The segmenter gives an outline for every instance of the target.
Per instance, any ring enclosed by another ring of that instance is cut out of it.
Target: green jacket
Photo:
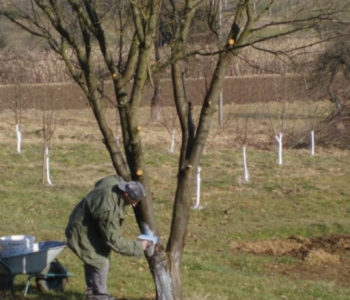
[[[76,206],[70,216],[69,221],[65,231],[68,245],[77,256],[87,264],[100,268],[107,262],[111,249],[124,255],[135,256],[141,256],[143,252],[141,242],[128,240],[121,235],[121,224],[125,217],[124,212],[124,200],[116,194],[115,185],[122,180],[119,176],[112,175],[101,180],[96,183],[94,189],[81,201]]]

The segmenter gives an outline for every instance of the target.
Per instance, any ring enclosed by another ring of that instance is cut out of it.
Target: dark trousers
[[[109,269],[109,262],[107,261],[106,265],[99,269],[88,264],[84,264],[84,268],[86,285],[87,286],[86,291],[87,299],[92,300],[108,300],[107,278]]]

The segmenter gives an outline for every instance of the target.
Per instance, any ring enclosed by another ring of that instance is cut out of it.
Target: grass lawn
[[[284,149],[282,166],[278,166],[272,128],[278,133],[280,108],[274,104],[267,110],[262,105],[225,107],[225,124],[221,126],[214,124],[202,161],[201,210],[192,210],[182,265],[182,276],[185,298],[191,300],[214,299],[267,299],[330,299],[350,299],[350,186],[350,150],[316,148],[316,155],[311,157],[308,149]],[[100,178],[114,172],[90,111],[58,111],[54,113],[55,124],[50,157],[52,185],[42,184],[42,160],[41,113],[37,111],[23,111],[22,130],[22,153],[17,153],[13,112],[5,111],[0,114],[0,221],[0,236],[16,234],[35,235],[36,241],[53,240],[65,240],[64,231],[71,210]],[[155,123],[148,121],[149,112],[145,109],[141,122],[143,130],[145,155],[152,181],[155,213],[161,234],[162,242],[165,246],[170,226],[172,204],[176,184],[177,148],[174,154],[169,154],[171,120]],[[138,259],[112,254],[109,278],[110,293],[119,299],[137,300],[154,298],[153,282],[145,258]],[[59,257],[60,262],[73,274],[63,293],[40,294],[35,287],[35,281],[31,282],[28,299],[84,299],[84,280],[81,263],[67,247]],[[325,115],[327,104],[320,104],[316,109],[296,103],[287,108],[285,129],[293,132],[310,127]],[[244,184],[241,148],[244,132],[248,132],[247,155],[250,182]],[[139,234],[130,208],[123,226],[123,233],[132,240]],[[19,300],[24,287],[26,276],[16,276],[15,287]],[[172,110],[164,107],[164,116],[172,116]],[[321,250],[326,253],[317,260],[311,254],[319,254]],[[115,117],[112,111],[107,114],[112,123]],[[330,236],[338,243],[329,243]]]

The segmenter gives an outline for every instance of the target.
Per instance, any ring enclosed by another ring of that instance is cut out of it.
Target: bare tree
[[[350,50],[349,35],[350,37],[349,22],[345,17],[350,15],[350,3],[347,10],[344,10],[341,18],[324,27],[320,26],[317,28],[321,36],[338,36],[337,39],[329,41],[325,46],[324,51],[321,52],[313,63],[309,76],[307,76],[310,94],[315,98],[322,99],[328,99],[334,104],[334,108],[327,118],[314,126],[312,133],[312,142],[316,141],[320,144],[337,146],[343,148],[348,148],[350,140],[349,128],[350,102]],[[296,146],[306,145],[307,133],[297,139]],[[325,30],[327,34],[323,34]]]
[[[314,9],[315,1],[300,2],[296,14],[290,14],[290,18],[274,16],[274,19],[265,18],[271,8],[277,1],[269,0],[254,15],[252,11],[253,0],[236,0],[233,14],[227,15],[227,25],[221,29],[221,39],[216,35],[212,24],[207,24],[207,36],[196,43],[197,37],[193,35],[196,13],[200,9],[208,12],[209,1],[195,0],[177,1],[143,0],[124,1],[74,0],[18,0],[23,6],[17,6],[16,15],[7,10],[2,10],[3,15],[26,30],[47,40],[51,47],[64,61],[72,77],[85,93],[102,135],[116,172],[124,178],[138,180],[144,184],[147,192],[146,199],[135,210],[135,215],[142,233],[146,233],[150,230],[159,236],[159,231],[153,211],[152,192],[142,147],[138,114],[143,89],[149,76],[170,66],[173,86],[174,100],[181,130],[181,141],[176,189],[170,233],[165,250],[161,243],[157,244],[154,251],[145,253],[155,282],[157,299],[183,299],[180,268],[185,243],[191,205],[194,179],[210,129],[212,117],[217,107],[216,102],[219,96],[227,67],[233,63],[237,54],[247,47],[254,47],[267,52],[262,43],[271,39],[279,38],[312,28],[316,23],[324,21],[330,14],[328,9]],[[186,94],[185,66],[195,54],[204,60],[211,57],[215,59],[216,64],[206,92],[201,101],[201,110],[197,125],[193,121],[190,101]],[[119,115],[123,141],[122,145],[115,144],[115,133],[106,118],[95,60],[103,61],[105,78],[112,82],[115,96],[114,103]],[[171,20],[171,40],[167,48],[162,51],[164,58],[152,64],[151,59],[160,11],[161,2],[170,14]],[[122,29],[117,26],[117,33],[107,35],[108,21],[119,19],[123,23],[125,18],[131,18],[133,22]],[[118,14],[122,2],[129,14]],[[120,39],[111,38],[116,36]]]
[[[151,101],[151,120],[154,121],[159,121],[161,117],[161,105],[160,100],[161,102],[160,94],[161,90],[160,73],[155,73],[152,79],[152,75],[150,75],[151,83],[153,87],[153,95]],[[161,18],[159,17],[157,21],[157,23],[155,31],[155,35],[156,37],[154,41],[154,57],[156,64],[160,64],[159,63],[161,59],[160,54],[160,50],[164,43],[165,42],[161,34],[161,27],[160,29],[161,23]]]
[[[8,107],[14,112],[15,128],[17,144],[17,152],[20,153],[22,152],[22,113],[24,101],[24,90],[22,85],[23,81],[23,75],[20,66],[15,62],[20,58],[16,55],[11,55],[1,59],[2,69],[0,72],[0,74],[4,81],[4,83],[13,84],[13,99]],[[0,42],[0,49],[1,47],[1,40]]]
[[[336,40],[328,45],[325,51],[320,54],[316,62],[312,80],[313,88],[317,88],[322,91],[321,95],[324,96],[328,94],[329,100],[334,103],[337,110],[341,109],[350,103],[350,86],[349,88],[350,80],[350,44],[348,40],[350,33],[346,38]]]

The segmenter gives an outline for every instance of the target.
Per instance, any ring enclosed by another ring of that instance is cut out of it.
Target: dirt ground
[[[283,260],[276,259],[274,263],[265,266],[265,270],[271,273],[283,274],[294,279],[299,279],[329,281],[340,285],[349,286],[350,282],[350,235],[330,235],[330,236],[310,238],[292,236],[285,240],[244,241],[233,241],[230,248],[237,253],[251,253],[257,255],[269,255],[277,258],[287,256],[295,258],[295,263],[283,263]]]

